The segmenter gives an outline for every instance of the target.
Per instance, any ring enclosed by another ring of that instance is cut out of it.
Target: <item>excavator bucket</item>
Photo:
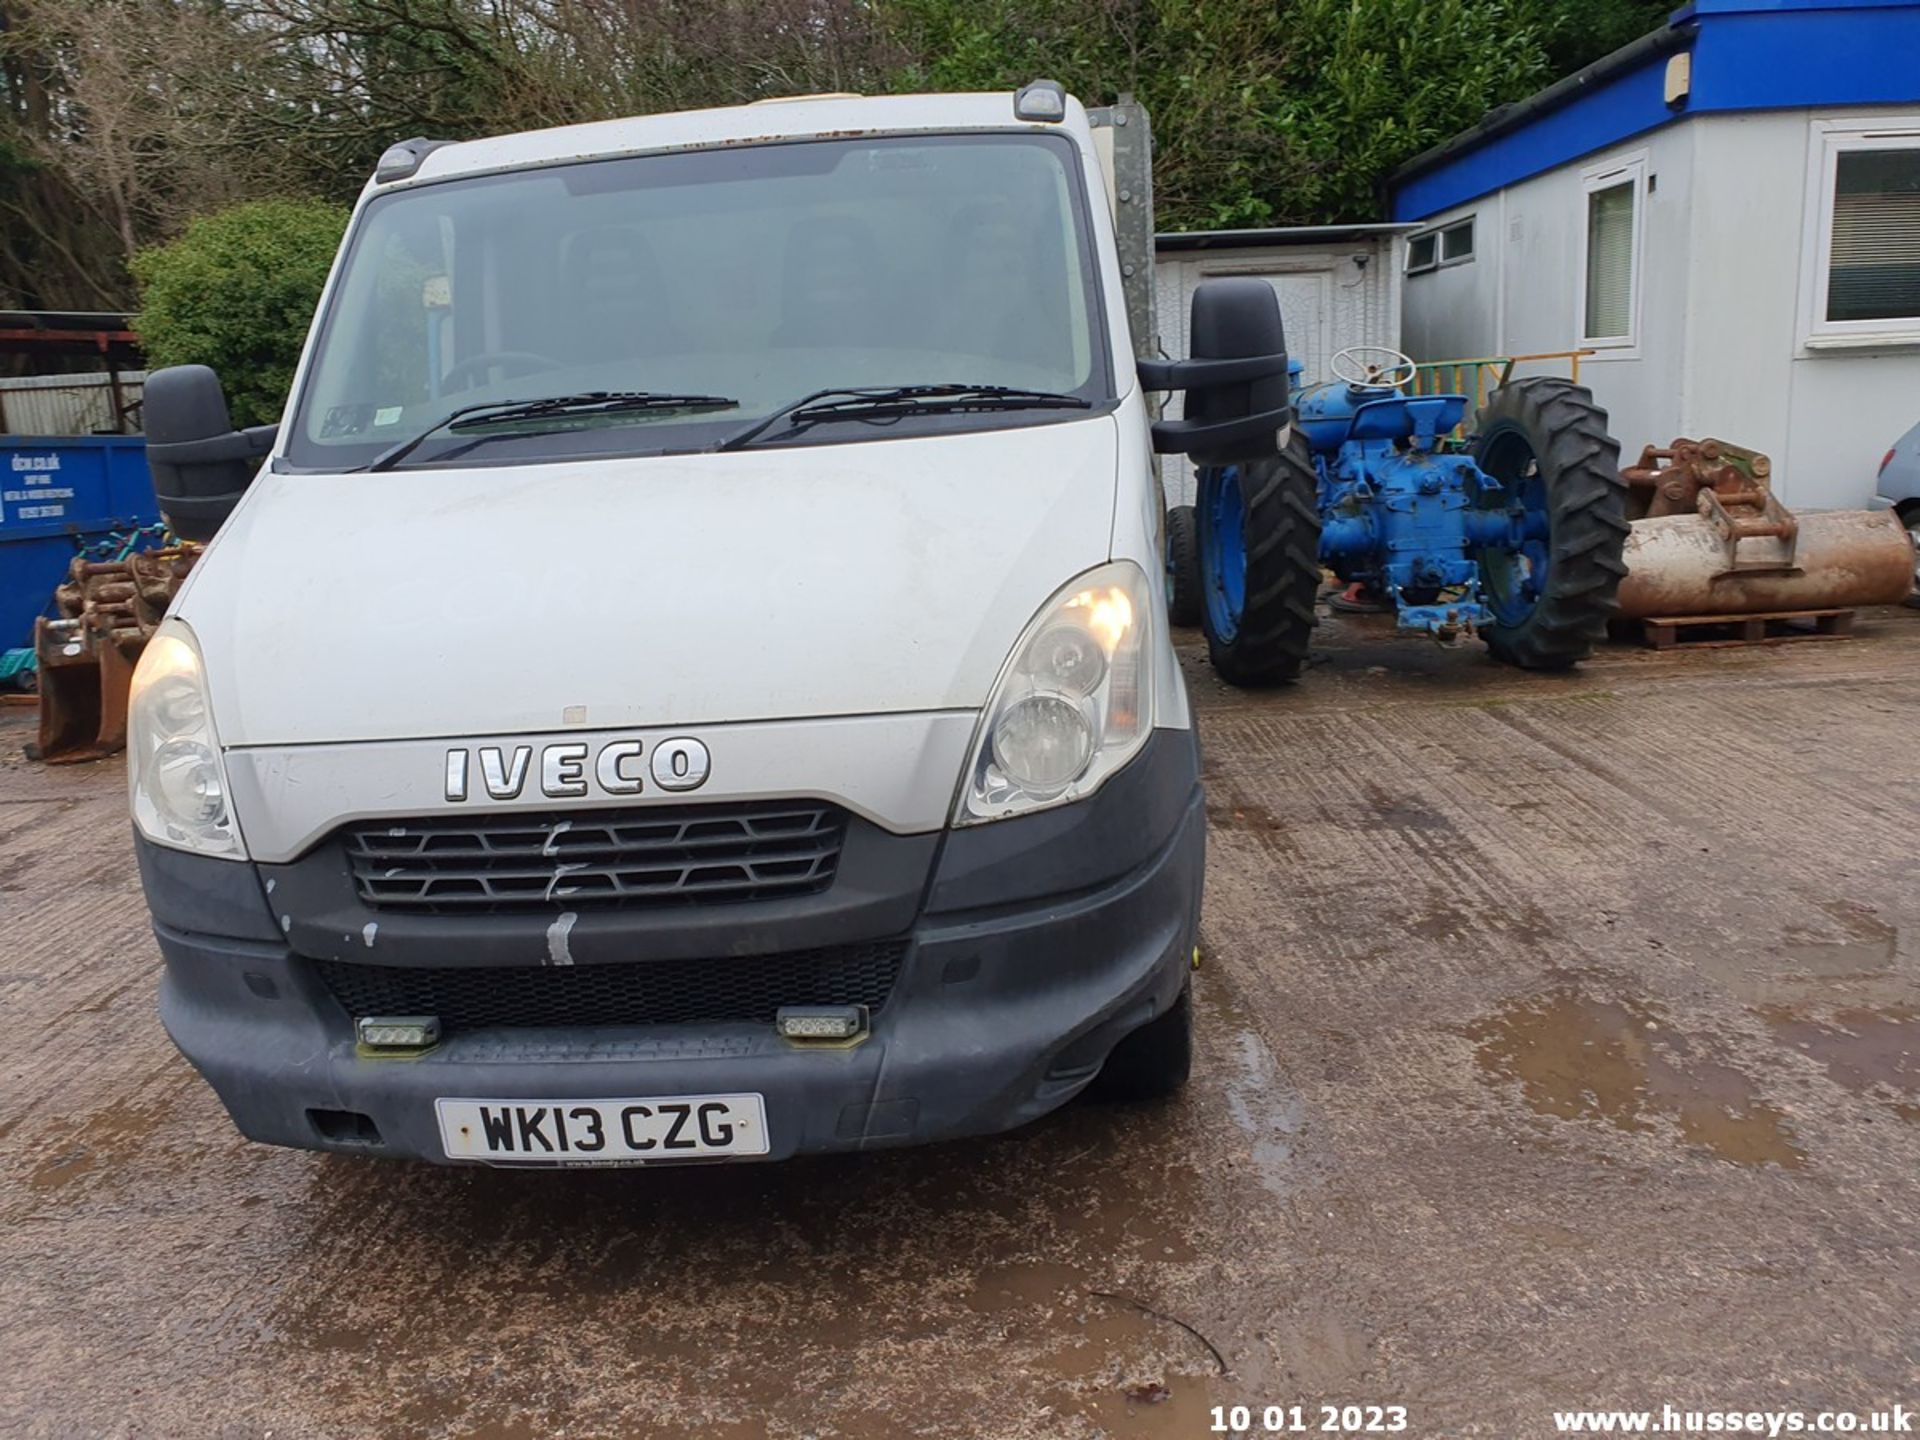
[[[126,747],[129,688],[138,658],[199,553],[199,547],[187,545],[110,562],[91,562],[77,558],[55,596],[59,618],[38,620],[35,633],[40,695],[39,752],[46,764],[74,763],[106,757]]]
[[[1670,447],[1646,447],[1638,464],[1621,471],[1628,488],[1631,531],[1623,554],[1628,572],[1617,593],[1620,618],[1643,620],[1849,610],[1858,606],[1898,603],[1911,589],[1915,554],[1905,527],[1891,511],[1819,511],[1797,516],[1773,497],[1768,457],[1721,441],[1678,439]]]

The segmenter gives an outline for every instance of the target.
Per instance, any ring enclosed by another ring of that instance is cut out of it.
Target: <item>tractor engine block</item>
[[[1299,399],[1296,424],[1313,454],[1319,486],[1322,560],[1342,579],[1366,583],[1395,602],[1400,627],[1442,634],[1476,630],[1493,618],[1480,599],[1482,577],[1474,552],[1511,544],[1524,519],[1500,503],[1500,486],[1465,454],[1445,451],[1441,439],[1459,424],[1468,402],[1460,395],[1411,396],[1382,387],[1334,383],[1313,388]]]

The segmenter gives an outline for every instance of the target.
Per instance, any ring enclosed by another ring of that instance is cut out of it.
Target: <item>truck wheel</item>
[[[1200,624],[1202,604],[1201,599],[1196,515],[1193,506],[1176,506],[1168,512],[1166,534],[1167,553],[1165,558],[1169,620],[1175,625],[1189,627]]]
[[[1297,435],[1280,456],[1246,465],[1202,470],[1197,510],[1202,588],[1202,621],[1214,670],[1229,683],[1247,688],[1294,681],[1307,660],[1320,577],[1318,479],[1305,439]]]
[[[1616,591],[1626,571],[1622,552],[1627,538],[1626,487],[1618,471],[1619,446],[1607,433],[1607,417],[1586,388],[1555,376],[1514,381],[1495,390],[1478,415],[1472,453],[1477,465],[1503,487],[1474,497],[1476,507],[1506,510],[1521,540],[1475,551],[1494,622],[1483,634],[1494,657],[1525,669],[1566,669],[1589,656],[1616,607]]]
[[[1184,1087],[1191,1070],[1193,1020],[1190,980],[1170,1009],[1117,1042],[1087,1092],[1099,1101],[1138,1102],[1168,1098]]]

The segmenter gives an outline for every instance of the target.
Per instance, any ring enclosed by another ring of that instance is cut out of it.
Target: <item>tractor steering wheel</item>
[[[1332,358],[1328,367],[1334,376],[1355,388],[1375,390],[1396,390],[1413,382],[1419,372],[1416,362],[1402,352],[1386,347],[1361,345],[1341,349]]]

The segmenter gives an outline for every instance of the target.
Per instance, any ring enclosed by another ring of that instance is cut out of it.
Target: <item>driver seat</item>
[[[564,317],[572,332],[570,347],[586,362],[663,356],[688,349],[688,336],[672,315],[672,303],[652,241],[638,227],[609,225],[576,232],[563,245],[562,274],[569,314]]]

